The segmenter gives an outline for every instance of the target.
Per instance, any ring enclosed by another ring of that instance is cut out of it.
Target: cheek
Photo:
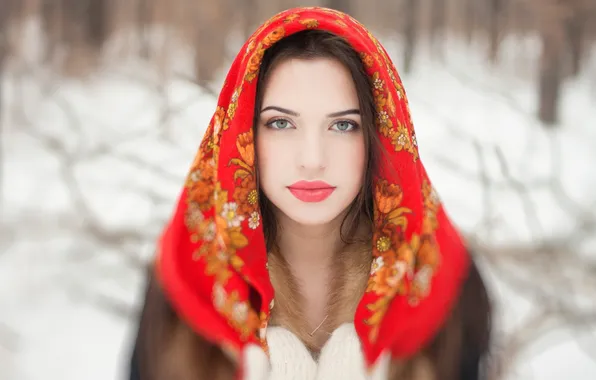
[[[341,144],[337,144],[333,152],[333,160],[337,162],[337,169],[347,182],[356,186],[360,186],[364,178],[364,174],[366,163],[364,138],[361,134],[360,136],[355,136],[353,140],[344,142]]]
[[[275,179],[282,179],[282,175],[287,168],[288,167],[286,162],[288,157],[287,148],[277,140],[264,136],[258,136],[256,141],[257,147],[256,151],[257,157],[257,168],[262,187],[266,188],[271,181]],[[282,154],[285,150],[286,154]]]

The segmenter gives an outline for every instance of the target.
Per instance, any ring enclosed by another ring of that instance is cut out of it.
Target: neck
[[[298,336],[314,353],[322,346],[337,326],[353,320],[356,307],[364,291],[371,267],[372,257],[370,253],[369,226],[364,222],[356,234],[363,239],[363,243],[347,246],[341,241],[340,230],[344,214],[332,222],[323,226],[306,226],[293,222],[283,215],[277,215],[280,230],[277,236],[278,249],[269,257],[271,281],[275,290],[275,306],[272,311],[271,323],[288,328]]]
[[[278,238],[278,243],[281,254],[291,267],[298,270],[303,269],[319,270],[328,268],[335,254],[341,250],[344,246],[340,235],[341,226],[344,216],[344,212],[333,220],[326,224],[313,226],[299,224],[280,213],[277,217],[280,227],[280,232]]]

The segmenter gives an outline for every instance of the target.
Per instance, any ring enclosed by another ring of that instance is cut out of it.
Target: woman
[[[422,165],[404,91],[398,75],[383,47],[363,26],[345,14],[322,8],[299,8],[280,13],[262,25],[246,43],[230,69],[213,116],[189,174],[177,208],[160,242],[156,265],[152,269],[132,362],[131,379],[366,379],[480,379],[489,346],[490,330],[490,306],[486,290],[464,242],[448,219]]]

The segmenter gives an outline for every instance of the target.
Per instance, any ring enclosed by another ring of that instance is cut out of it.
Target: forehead
[[[340,61],[330,58],[315,58],[313,59],[289,59],[282,61],[273,67],[266,82],[263,97],[263,106],[275,105],[288,107],[300,112],[299,108],[304,110],[313,108],[331,112],[346,108],[358,108],[358,98],[355,85],[349,70]]]

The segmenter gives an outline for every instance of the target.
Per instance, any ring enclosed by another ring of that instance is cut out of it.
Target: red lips
[[[336,188],[323,181],[299,181],[289,186],[288,187],[289,191],[298,199],[304,202],[313,203],[322,201],[328,198]]]

